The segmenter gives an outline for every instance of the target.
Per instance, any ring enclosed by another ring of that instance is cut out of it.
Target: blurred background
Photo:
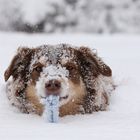
[[[0,30],[5,31],[19,31],[31,33],[37,32],[54,33],[99,33],[97,34],[107,33],[111,34],[116,33],[127,33],[136,34],[140,33],[140,0],[0,0]]]
[[[139,74],[140,70],[140,0],[0,0],[0,94],[0,140],[26,140],[45,140],[47,139],[52,140],[56,139],[57,140],[84,140],[88,139],[95,140],[140,140],[140,78]],[[103,59],[105,63],[111,67],[113,74],[113,78],[117,87],[114,95],[113,93],[108,111],[100,112],[87,115],[68,116],[62,119],[58,125],[47,125],[41,117],[22,114],[13,109],[9,104],[6,95],[5,88],[4,73],[17,51],[16,51],[18,47],[35,47],[44,44],[49,44],[56,45],[54,44],[67,43],[76,46],[89,46],[94,51]]]

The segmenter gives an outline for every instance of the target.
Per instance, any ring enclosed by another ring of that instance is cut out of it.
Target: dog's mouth
[[[62,101],[68,99],[69,96],[67,95],[62,97],[60,96],[59,102],[60,101]]]
[[[59,100],[60,102],[68,99],[69,96],[67,95],[65,96],[60,96]],[[41,96],[39,96],[43,99],[45,99],[47,97]]]

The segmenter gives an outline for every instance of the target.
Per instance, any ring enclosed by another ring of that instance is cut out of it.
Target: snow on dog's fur
[[[60,44],[58,45],[48,45],[40,46],[36,48],[30,48],[22,47],[18,49],[17,53],[14,57],[8,68],[5,72],[5,81],[8,80],[7,85],[7,95],[12,105],[18,107],[22,112],[29,113],[35,113],[40,115],[44,112],[44,108],[43,101],[48,94],[56,94],[60,96],[60,105],[59,103],[60,116],[76,114],[83,113],[90,113],[101,110],[106,110],[109,103],[109,97],[114,88],[112,77],[112,71],[93,51],[86,47],[82,47],[78,48],[67,44]],[[9,79],[10,75],[13,77]]]

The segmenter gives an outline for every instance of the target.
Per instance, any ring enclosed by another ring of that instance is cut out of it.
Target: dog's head
[[[84,90],[84,86],[82,82],[78,65],[76,59],[75,49],[72,48],[67,45],[61,44],[63,45],[54,46],[50,46],[50,45],[39,48],[35,53],[35,54],[32,59],[30,66],[31,79],[31,83],[36,87],[37,94],[40,98],[44,98],[49,95],[52,94],[61,96],[60,97],[60,106],[64,105],[65,104],[71,100],[76,96],[81,96],[85,93]]]
[[[71,104],[80,104],[83,98],[87,94],[90,84],[89,79],[96,78],[100,74],[107,76],[111,76],[111,72],[110,68],[106,65],[89,49],[85,47],[77,48],[72,47],[66,44],[55,45],[57,46],[46,45],[36,48],[19,48],[17,54],[13,59],[10,65],[5,73],[5,80],[7,81],[12,74],[14,80],[21,79],[22,83],[25,87],[24,87],[26,91],[27,97],[37,99],[43,99],[47,96],[51,94],[60,96],[60,107],[70,103]]]

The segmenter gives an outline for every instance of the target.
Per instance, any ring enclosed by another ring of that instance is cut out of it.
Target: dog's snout
[[[48,95],[53,94],[59,94],[60,92],[61,85],[60,81],[56,80],[49,80],[45,85],[46,92]]]

